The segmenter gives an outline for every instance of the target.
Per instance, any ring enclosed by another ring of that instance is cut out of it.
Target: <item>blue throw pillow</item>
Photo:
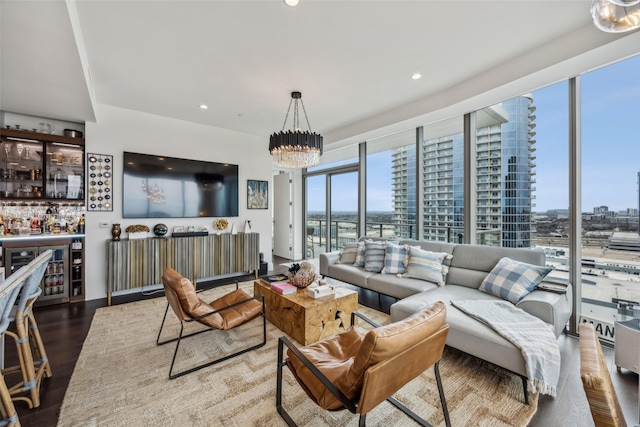
[[[393,243],[387,242],[385,250],[384,262],[384,266],[381,273],[386,274],[395,274],[404,273],[406,270],[405,263],[408,253],[408,249],[406,245],[398,245]]]
[[[353,265],[359,267],[364,267],[365,263],[365,258],[364,260],[365,252],[365,243],[364,241],[360,241],[358,242],[357,243],[357,248],[356,257]]]
[[[480,285],[479,290],[502,298],[515,304],[531,292],[535,287],[552,269],[551,267],[539,266],[517,261],[504,256],[486,277]]]

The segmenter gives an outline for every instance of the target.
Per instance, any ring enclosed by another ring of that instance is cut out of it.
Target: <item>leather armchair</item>
[[[422,425],[431,425],[391,396],[401,388],[433,365],[446,425],[451,426],[439,370],[439,362],[442,356],[449,326],[445,324],[446,308],[442,301],[437,303],[401,321],[384,326],[379,326],[357,312],[353,314],[376,327],[362,336],[354,327],[346,332],[306,347],[298,348],[285,337],[279,339],[278,352],[276,406],[279,413],[289,426],[296,425],[282,405],[282,368],[286,365],[311,400],[324,409],[332,411],[346,409],[360,416],[359,425],[364,426],[367,413],[386,400]],[[287,359],[283,361],[285,345],[287,349]]]
[[[166,297],[168,301],[167,306],[157,338],[157,346],[173,342],[177,342],[169,371],[169,378],[173,379],[212,365],[255,349],[264,346],[266,342],[266,324],[264,300],[262,295],[252,297],[236,285],[236,289],[213,301],[208,303],[199,298],[192,282],[171,268],[167,268],[164,272],[162,279]],[[263,317],[263,334],[262,341],[257,344],[220,357],[197,366],[177,373],[172,373],[181,340],[201,333],[213,330],[225,330],[237,327],[260,315]],[[168,312],[170,306],[181,323],[179,337],[161,341],[161,336]],[[208,328],[184,335],[184,329],[185,323],[196,321]]]

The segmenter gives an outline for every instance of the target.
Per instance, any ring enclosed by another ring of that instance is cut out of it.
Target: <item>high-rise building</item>
[[[528,95],[512,99],[478,112],[476,120],[476,208],[475,217],[477,233],[475,242],[479,244],[509,247],[531,247],[531,216],[535,187],[535,108],[532,97]],[[430,240],[457,242],[462,240],[464,214],[463,167],[463,133],[425,140],[422,146],[424,158],[423,168],[424,198],[423,211],[425,228],[419,238]],[[393,157],[394,201],[397,212],[413,212],[411,205],[416,203],[410,199],[415,193],[415,181],[406,179],[408,175],[415,176],[415,149],[411,147],[396,149]],[[398,213],[398,220],[411,224],[410,218],[406,218]]]

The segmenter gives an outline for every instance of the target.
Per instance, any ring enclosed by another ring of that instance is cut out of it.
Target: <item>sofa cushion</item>
[[[381,242],[365,241],[365,252],[364,257],[365,261],[364,270],[379,273],[384,266],[385,254],[385,250],[386,242]]]
[[[357,243],[358,247],[357,245],[356,257],[353,265],[357,267],[364,267],[365,263],[365,258],[364,260],[365,252],[365,241],[360,241],[358,242]]]
[[[405,245],[400,245],[389,242],[387,242],[385,250],[384,266],[380,273],[387,274],[401,274],[406,272],[405,264],[408,253],[408,247]]]
[[[368,278],[377,274],[375,273],[366,271],[361,267],[356,267],[353,265],[339,264],[335,264],[328,267],[328,276],[335,279],[354,285],[364,288],[368,288]]]
[[[421,292],[430,290],[439,287],[435,284],[426,280],[403,277],[401,275],[383,274],[375,274],[367,278],[367,288],[370,290],[399,299],[402,299]]]
[[[551,267],[539,266],[517,261],[507,257],[503,257],[487,276],[480,285],[479,290],[491,294],[498,296],[516,305],[523,298],[532,291],[535,287],[552,269]]]
[[[544,266],[545,262],[545,256],[544,252],[527,249],[496,247],[466,244],[457,244],[453,249],[453,258],[446,279],[446,285],[451,284],[470,287],[477,290],[490,271],[492,270],[502,257],[508,257],[515,260],[531,264]]]
[[[353,264],[355,263],[358,247],[358,243],[345,243],[341,252],[340,253],[340,257],[337,262],[343,264]]]
[[[414,295],[397,302],[390,306],[391,321],[395,322],[425,308],[437,301],[443,301],[447,307],[446,323],[450,324],[450,328],[446,343],[449,346],[483,359],[521,375],[526,375],[526,367],[520,350],[488,326],[473,318],[451,305],[449,301],[464,300],[500,300],[500,298],[468,287],[447,284],[447,286],[437,287],[432,290]]]
[[[450,255],[444,252],[433,252],[424,250],[414,247],[410,247],[406,266],[407,270],[402,277],[411,277],[426,280],[435,283],[440,286],[444,285],[447,268],[442,264],[444,259]]]

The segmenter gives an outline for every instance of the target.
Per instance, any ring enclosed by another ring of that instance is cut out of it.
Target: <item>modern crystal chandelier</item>
[[[302,96],[301,92],[295,91],[291,93],[291,98],[289,106],[281,132],[274,133],[270,136],[269,151],[273,158],[274,163],[277,167],[288,168],[308,168],[318,164],[323,151],[323,136],[312,132],[304,105],[301,98]],[[307,123],[308,131],[301,131],[300,127],[299,112],[299,104],[301,105]],[[293,130],[284,131],[291,109],[292,104],[294,106],[293,115]]]
[[[603,31],[611,33],[620,33],[634,30],[640,27],[640,0],[593,0],[591,8],[591,13],[596,27]]]

